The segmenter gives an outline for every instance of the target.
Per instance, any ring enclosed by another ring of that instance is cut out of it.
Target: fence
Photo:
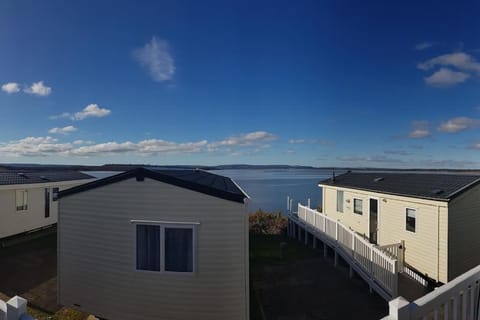
[[[27,300],[20,297],[16,296],[5,302],[0,299],[0,320],[34,320],[31,316],[27,314]]]
[[[379,285],[386,291],[386,295],[379,292],[382,296],[388,300],[397,296],[398,292],[398,260],[391,257],[340,222],[333,219],[318,211],[299,204],[298,207],[298,220],[305,225],[305,231],[318,235],[331,244],[349,262],[362,269],[366,276],[368,282],[373,282]],[[295,216],[291,215],[290,218],[295,221]]]
[[[479,316],[479,306],[480,265],[479,265],[444,285],[420,298],[411,303],[407,302],[403,297],[399,297],[389,302],[389,315],[383,320],[399,320],[422,319],[450,319],[477,320]]]

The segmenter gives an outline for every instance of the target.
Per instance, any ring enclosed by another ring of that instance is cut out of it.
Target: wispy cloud
[[[234,154],[255,154],[271,146],[266,142],[275,140],[276,138],[273,134],[263,131],[257,131],[241,135],[210,143],[206,140],[202,140],[190,142],[176,142],[159,139],[150,139],[142,140],[137,142],[127,141],[120,142],[116,141],[112,141],[100,143],[95,143],[91,141],[75,140],[72,142],[61,142],[57,139],[50,136],[44,137],[28,137],[23,139],[0,143],[0,156],[20,156],[31,157],[60,155],[65,156],[79,156],[83,157],[94,156],[132,154],[142,156],[147,156],[165,154],[170,154],[208,152],[216,151],[231,155]],[[68,126],[63,128],[54,128],[49,131],[52,133],[59,134],[71,132],[77,130],[72,126]]]
[[[65,135],[70,133],[73,132],[77,131],[77,128],[73,126],[69,125],[71,126],[66,126],[62,128],[56,127],[49,130],[48,132],[52,134],[63,134]]]
[[[326,146],[330,146],[335,145],[335,142],[330,140],[318,139],[289,139],[288,142],[290,144],[304,144],[308,143],[313,144],[318,144]]]
[[[14,82],[9,82],[11,83],[6,83],[1,86],[1,90],[9,94],[16,93],[18,93],[20,90],[20,86],[19,84]]]
[[[480,120],[466,117],[457,117],[448,120],[444,122],[438,127],[438,131],[451,133],[455,133],[466,129],[479,127],[480,125]]]
[[[275,141],[277,138],[276,136],[268,132],[264,131],[256,131],[245,134],[242,134],[238,136],[233,136],[226,139],[210,143],[208,146],[211,151],[218,149],[220,147],[243,146],[259,146],[266,145],[266,142]]]
[[[438,56],[418,64],[417,68],[424,71],[429,71],[437,67],[441,67],[439,69],[429,76],[424,78],[426,84],[436,87],[447,87],[464,82],[474,75],[480,75],[480,63],[472,56],[464,52],[453,52],[455,53],[446,54]]]
[[[175,65],[174,60],[171,54],[168,42],[154,36],[144,47],[134,50],[134,57],[141,65],[147,69],[150,75],[155,81],[160,82],[171,80],[175,73]]]
[[[405,162],[404,160],[400,159],[391,158],[383,155],[375,155],[373,156],[347,156],[337,157],[337,161],[348,162],[354,164],[358,162],[365,164],[385,164],[383,163],[392,164],[401,164]],[[359,165],[363,165],[361,164],[356,164]]]
[[[426,121],[413,121],[411,125],[412,126],[412,130],[410,132],[407,136],[410,138],[418,139],[423,138],[429,137],[431,134],[429,128],[429,123]]]
[[[384,152],[385,154],[394,155],[399,155],[403,156],[412,155],[412,152],[410,152],[403,150],[385,150]]]
[[[25,88],[23,91],[26,93],[39,96],[47,96],[51,94],[52,90],[52,88],[45,85],[44,86],[44,81],[34,82],[30,87]]]
[[[448,66],[457,68],[461,70],[470,71],[480,72],[480,64],[475,58],[468,54],[463,52],[454,52],[456,53],[445,54],[431,59],[417,65],[418,68],[422,70],[429,70],[437,66]]]
[[[290,139],[289,138],[288,143],[293,144],[301,144],[306,142],[306,140],[304,139]]]
[[[422,51],[427,49],[435,45],[435,42],[427,41],[423,42],[422,42],[415,45],[414,49],[418,51]]]
[[[96,117],[98,118],[105,117],[111,114],[111,110],[104,108],[99,107],[98,104],[89,104],[82,110],[78,112],[72,113],[65,112],[57,115],[50,116],[49,118],[53,120],[58,119],[64,118],[68,118],[72,120],[77,120],[77,121],[92,117]]]
[[[455,85],[461,83],[465,82],[470,76],[469,74],[463,72],[457,71],[453,71],[447,68],[441,68],[430,76],[424,78],[426,84],[435,87],[447,87]]]

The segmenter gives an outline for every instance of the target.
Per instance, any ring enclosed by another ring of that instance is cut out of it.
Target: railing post
[[[335,239],[338,243],[338,221],[335,221]]]
[[[392,296],[395,297],[398,295],[398,260],[395,260],[393,266],[393,283],[392,292]]]
[[[18,320],[24,315],[27,313],[27,300],[21,297],[17,296],[14,297],[7,301],[7,315],[6,319],[9,320]]]
[[[398,249],[398,253],[397,258],[399,262],[399,272],[403,272],[404,270],[404,261],[405,245],[405,241],[403,240],[401,240],[401,243],[399,248]]]
[[[389,315],[386,317],[382,319],[386,320],[406,320],[410,319],[409,304],[409,302],[404,298],[400,296],[390,301],[389,302]]]

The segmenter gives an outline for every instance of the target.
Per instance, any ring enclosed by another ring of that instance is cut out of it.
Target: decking
[[[348,263],[351,277],[355,273],[365,280],[370,287],[370,291],[375,291],[388,302],[400,295],[412,300],[418,298],[427,292],[426,288],[403,273],[403,254],[401,244],[395,244],[379,247],[371,243],[363,237],[341,223],[316,210],[299,204],[297,213],[289,213],[288,218],[288,235],[316,247],[319,240],[323,244],[325,255],[329,246],[334,252],[334,264],[338,265],[338,259],[341,258]]]

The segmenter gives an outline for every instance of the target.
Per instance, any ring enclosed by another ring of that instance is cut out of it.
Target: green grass
[[[38,309],[34,307],[28,307],[28,313],[34,318],[38,320],[82,320],[86,319],[87,315],[85,313],[72,309],[67,308],[63,308],[54,314],[43,311]]]
[[[263,320],[263,316],[257,295],[254,289],[253,281],[260,276],[256,271],[260,270],[264,265],[279,264],[286,263],[315,256],[316,255],[315,251],[307,247],[302,243],[291,239],[283,235],[256,235],[250,234],[250,265],[251,269],[250,276],[250,320]]]
[[[278,263],[298,260],[315,256],[316,254],[312,249],[305,246],[304,244],[289,238],[283,235],[250,235],[250,262],[254,264],[259,263],[273,263],[278,262]]]

